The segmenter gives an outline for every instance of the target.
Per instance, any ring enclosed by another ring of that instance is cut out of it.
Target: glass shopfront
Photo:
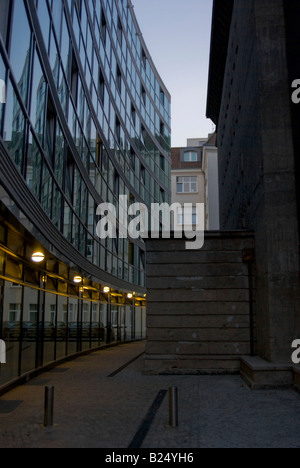
[[[74,271],[46,253],[43,266],[37,266],[24,257],[30,250],[26,243],[32,244],[29,234],[24,237],[10,229],[5,229],[0,225],[0,314],[0,338],[6,343],[6,364],[0,364],[0,387],[27,373],[51,363],[87,350],[99,349],[103,346],[136,340],[145,339],[145,320],[146,314],[145,299],[127,299],[127,293],[114,290],[104,293],[102,285],[83,278],[80,285],[74,285]],[[10,244],[10,248],[4,243],[5,237]]]
[[[22,375],[46,364],[83,351],[115,343],[127,342],[133,339],[145,339],[145,321],[146,311],[145,307],[137,307],[96,302],[80,298],[61,296],[56,293],[30,287],[8,280],[0,279],[0,288],[3,304],[3,312],[0,324],[1,330],[1,338],[6,342],[7,361],[6,365],[0,365],[0,387]],[[133,320],[133,315],[135,320],[135,327]]]

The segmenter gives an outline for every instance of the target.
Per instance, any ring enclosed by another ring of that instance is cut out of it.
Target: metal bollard
[[[176,387],[172,387],[170,388],[169,389],[169,425],[172,427],[178,427],[179,424],[178,419],[178,388]]]
[[[45,396],[44,417],[44,427],[52,427],[54,422],[54,387],[52,386],[46,386],[45,389]]]

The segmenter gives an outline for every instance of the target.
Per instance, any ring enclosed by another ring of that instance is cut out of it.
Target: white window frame
[[[187,226],[198,225],[198,217],[197,208],[198,207],[194,206],[191,211],[191,208],[183,207],[178,209],[177,214],[177,224],[178,226],[182,226],[186,225]]]
[[[194,194],[198,193],[198,177],[196,176],[178,176],[176,179],[176,190],[177,194]],[[179,185],[182,185],[182,190],[179,190]]]
[[[184,154],[184,162],[198,162],[198,155],[196,151],[186,151]],[[196,156],[195,158],[193,157]]]

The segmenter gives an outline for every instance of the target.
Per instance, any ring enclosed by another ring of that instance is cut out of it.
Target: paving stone
[[[48,372],[35,379],[36,385],[28,384],[17,388],[3,396],[0,401],[4,406],[10,402],[20,402],[10,406],[11,413],[0,414],[0,448],[127,448],[138,431],[160,390],[166,390],[172,386],[177,386],[179,393],[179,428],[173,429],[168,427],[168,398],[164,400],[143,443],[143,448],[162,448],[243,447],[300,447],[300,395],[291,390],[251,391],[238,376],[146,376],[142,374],[144,363],[143,356],[112,378],[107,378],[110,374],[143,352],[146,343],[134,343],[101,351],[59,367],[59,372]],[[44,387],[37,384],[39,380],[55,387],[54,427],[45,429],[43,425],[43,409]]]

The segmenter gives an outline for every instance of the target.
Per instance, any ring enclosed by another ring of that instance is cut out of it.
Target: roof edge
[[[214,0],[212,22],[211,45],[208,84],[207,106],[206,115],[209,118],[218,126],[219,115],[220,111],[223,89],[224,77],[226,65],[228,46],[233,12],[234,0]]]

